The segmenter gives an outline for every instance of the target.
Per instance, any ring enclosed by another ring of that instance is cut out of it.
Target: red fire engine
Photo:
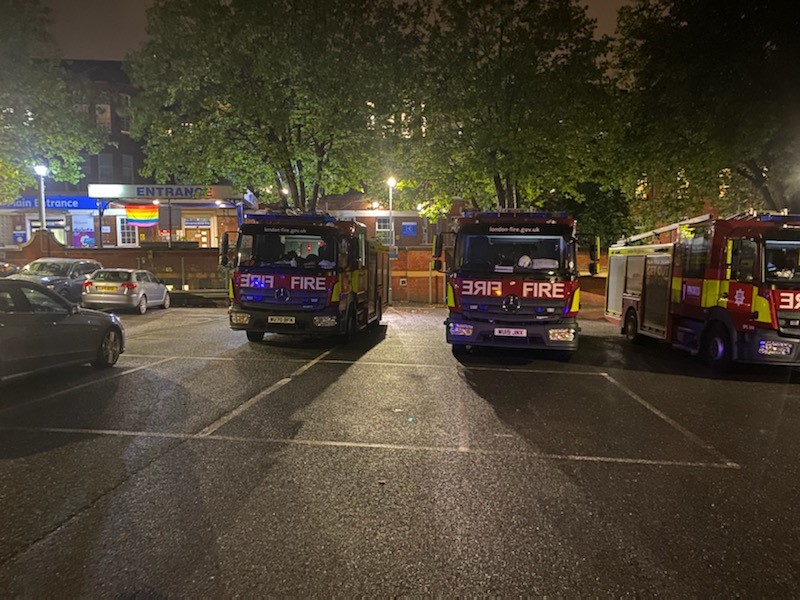
[[[576,348],[579,329],[576,319],[580,302],[576,256],[575,221],[563,214],[509,211],[466,215],[456,221],[453,258],[447,273],[447,301],[449,315],[445,322],[447,342],[451,344],[454,355],[460,355],[470,347],[538,348],[562,351],[561,357],[568,358]],[[441,270],[442,239],[439,235],[434,250],[435,268]]]
[[[265,332],[296,334],[340,334],[350,339],[356,331],[380,322],[389,286],[389,250],[376,241],[367,238],[366,225],[353,221],[341,221],[327,215],[305,214],[251,214],[248,221],[240,226],[234,250],[231,246],[228,233],[223,234],[219,263],[230,268],[229,287],[229,318],[231,329],[245,330],[249,341],[262,341]]]
[[[684,221],[622,240],[610,248],[605,313],[607,319],[621,325],[621,330],[630,341],[638,341],[644,336],[669,341],[675,346],[700,355],[716,370],[726,370],[732,362],[798,364],[800,360],[800,216],[781,213],[758,213],[751,212],[728,218],[718,218],[708,215]]]

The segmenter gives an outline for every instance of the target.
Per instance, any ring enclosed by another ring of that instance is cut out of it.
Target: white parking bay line
[[[0,431],[15,432],[120,437],[135,437],[184,440],[188,441],[195,440],[253,444],[299,446],[322,448],[343,448],[448,454],[467,454],[503,457],[519,457],[545,461],[565,461],[589,463],[665,467],[704,468],[730,470],[737,470],[741,468],[738,464],[713,462],[657,460],[640,458],[542,453],[526,451],[490,450],[475,448],[444,446],[434,446],[348,441],[304,439],[294,438],[268,438],[160,432],[75,428],[37,427],[0,427]]]
[[[114,372],[107,376],[70,387],[15,405],[0,409],[0,414],[26,407],[55,398],[92,385],[103,383],[112,379],[118,378],[135,372],[153,367],[175,359],[177,357],[167,357],[160,360],[141,366],[122,371]]]
[[[236,408],[218,419],[197,433],[197,437],[207,437],[216,431],[221,427],[253,406],[263,399],[290,382],[295,377],[301,374],[315,365],[331,353],[332,349],[321,354],[312,360],[301,366],[287,377],[280,380],[268,388],[260,392],[240,405]]]
[[[607,373],[602,373],[602,376],[625,393],[635,401],[655,415],[681,434],[688,440],[713,456],[727,467],[736,468],[740,467],[737,463],[729,459],[713,446],[696,435],[677,422],[648,402],[626,386]]]

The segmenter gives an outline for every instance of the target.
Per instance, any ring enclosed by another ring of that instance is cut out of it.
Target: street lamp
[[[44,165],[34,165],[34,171],[39,178],[39,217],[40,225],[39,230],[46,231],[46,221],[45,198],[45,186],[44,179],[49,173],[48,167]]]

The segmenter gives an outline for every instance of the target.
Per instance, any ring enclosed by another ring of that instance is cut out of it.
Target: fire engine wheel
[[[379,298],[377,305],[377,312],[375,320],[370,323],[369,328],[378,328],[382,319],[382,302]]]
[[[248,330],[246,333],[247,339],[252,342],[261,342],[264,336],[264,332],[256,331],[252,331]]]
[[[724,372],[730,369],[732,361],[732,346],[731,339],[726,327],[721,324],[717,323],[711,325],[704,336],[703,349],[704,356],[711,369],[716,372]]]
[[[634,310],[629,310],[626,316],[624,329],[626,338],[629,342],[637,344],[643,342],[643,337],[638,330],[638,321],[636,313]]]
[[[348,343],[354,340],[356,336],[357,332],[357,322],[356,311],[354,307],[352,307],[348,310],[347,317],[347,326],[345,331],[342,336],[342,340],[344,343]]]

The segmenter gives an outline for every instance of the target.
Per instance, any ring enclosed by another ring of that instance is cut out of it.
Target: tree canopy
[[[403,96],[395,91],[401,80],[404,37],[391,20],[396,7],[391,1],[343,0],[331,3],[323,0],[157,0],[148,14],[149,43],[131,59],[128,68],[141,93],[134,101],[134,133],[146,140],[147,170],[159,180],[179,179],[209,184],[222,179],[258,192],[276,195],[285,187],[295,206],[314,210],[321,191],[344,192],[351,186],[367,187],[363,166],[373,161],[383,122]]]
[[[60,64],[56,50],[48,34],[46,10],[36,0],[0,0],[0,203],[12,202],[22,190],[35,185],[36,177],[31,167],[42,162],[50,168],[50,177],[58,181],[77,182],[82,176],[80,168],[84,153],[98,153],[104,144],[104,136],[90,118],[86,89],[71,77]]]
[[[610,93],[602,63],[608,40],[594,38],[594,25],[577,0],[546,0],[514,2],[499,0],[456,0],[431,4],[419,50],[419,126],[426,134],[418,141],[416,170],[421,181],[425,181],[434,194],[467,197],[480,206],[520,207],[535,204],[550,190],[573,191],[578,183],[602,175],[600,155],[610,123]]]
[[[630,171],[629,191],[633,197],[638,183],[641,209],[654,221],[689,215],[711,202],[723,208],[759,205],[772,209],[800,208],[800,80],[795,76],[800,54],[797,32],[800,27],[800,5],[769,0],[730,0],[719,4],[694,0],[635,0],[620,12],[619,74],[628,97],[630,113],[626,149]]]

